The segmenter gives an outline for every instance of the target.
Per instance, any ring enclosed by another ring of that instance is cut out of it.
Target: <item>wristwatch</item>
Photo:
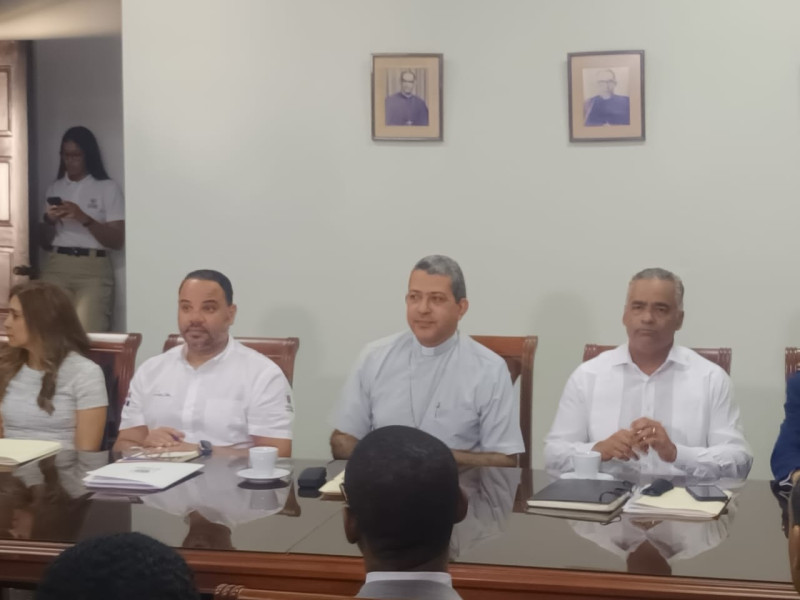
[[[213,449],[212,445],[209,441],[205,440],[200,440],[198,449],[201,456],[208,456],[212,454]]]

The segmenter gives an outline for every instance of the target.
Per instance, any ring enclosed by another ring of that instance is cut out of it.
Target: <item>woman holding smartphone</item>
[[[71,294],[78,316],[86,331],[109,331],[113,299],[114,276],[108,249],[121,249],[124,243],[124,201],[119,187],[109,178],[103,165],[98,144],[95,137],[89,129],[79,126],[70,128],[62,138],[57,179],[48,189],[46,211],[44,215],[45,239],[51,239],[52,250],[43,267],[41,279],[60,285]]]
[[[9,312],[4,324],[9,344],[0,350],[0,415],[2,419],[2,438],[56,440],[65,448],[89,451],[100,450],[105,428],[108,402],[104,376],[101,368],[87,357],[89,342],[66,292],[58,286],[40,281],[34,281],[12,287],[10,294]]]

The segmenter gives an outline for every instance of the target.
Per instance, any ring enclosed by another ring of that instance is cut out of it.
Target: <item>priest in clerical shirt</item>
[[[349,457],[357,441],[373,430],[390,425],[405,425],[420,429],[440,439],[450,448],[459,464],[505,466],[516,466],[516,454],[525,451],[519,424],[519,409],[506,362],[495,353],[458,331],[458,324],[468,308],[464,278],[459,265],[450,257],[433,255],[421,259],[411,272],[406,299],[407,319],[410,329],[369,344],[362,352],[345,385],[342,400],[333,421],[334,429],[330,442],[334,458],[345,459]]]

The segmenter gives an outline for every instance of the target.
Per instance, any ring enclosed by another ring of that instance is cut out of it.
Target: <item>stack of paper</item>
[[[56,453],[60,451],[62,447],[58,441],[11,439],[0,439],[0,466],[16,466],[23,463],[48,456]]]
[[[663,518],[674,518],[688,520],[703,520],[717,518],[726,505],[727,501],[697,501],[682,487],[676,487],[660,495],[655,497],[638,494],[624,506],[625,514],[642,515]],[[724,491],[729,499],[733,494],[729,491]]]
[[[164,462],[140,462],[117,462],[89,472],[83,480],[87,488],[151,491],[162,490],[202,469],[204,465],[199,464]]]

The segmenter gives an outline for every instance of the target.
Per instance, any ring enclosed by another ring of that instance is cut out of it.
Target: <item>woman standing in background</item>
[[[106,331],[110,330],[113,299],[114,275],[107,249],[122,249],[124,242],[124,201],[119,187],[109,178],[103,165],[98,144],[94,135],[89,129],[79,126],[70,128],[62,138],[57,179],[47,190],[47,204],[44,219],[46,240],[52,239],[52,250],[43,267],[41,279],[61,286],[70,293],[79,318],[86,331]]]

